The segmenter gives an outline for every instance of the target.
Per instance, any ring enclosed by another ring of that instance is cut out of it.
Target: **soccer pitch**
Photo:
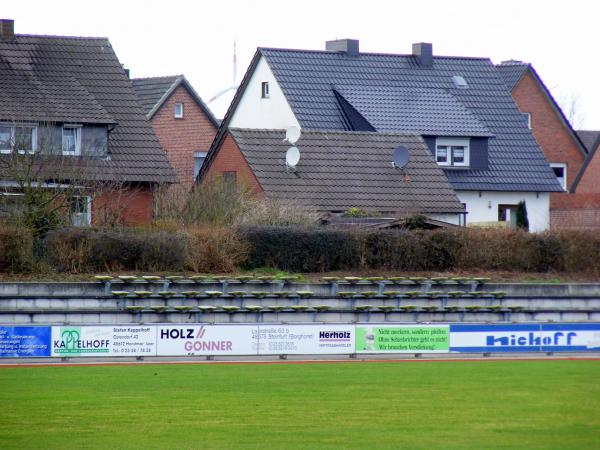
[[[76,366],[0,368],[0,449],[57,448],[213,448],[234,449],[341,448],[348,449],[415,448],[486,448],[568,449],[599,448],[600,421],[600,361],[578,360],[519,361],[330,363],[225,365],[221,364]]]

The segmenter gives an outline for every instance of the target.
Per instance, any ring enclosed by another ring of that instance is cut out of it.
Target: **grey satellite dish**
[[[300,153],[297,147],[291,147],[287,150],[286,155],[286,166],[289,168],[295,168],[298,163],[300,159]]]
[[[393,159],[392,166],[395,168],[401,169],[405,168],[409,161],[409,153],[407,148],[403,146],[399,146],[394,150],[393,155]]]
[[[298,141],[301,135],[301,129],[295,126],[291,126],[286,129],[286,136],[285,140],[289,143],[293,145],[294,144]]]

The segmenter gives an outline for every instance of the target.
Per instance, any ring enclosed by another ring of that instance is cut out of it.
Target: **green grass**
[[[244,365],[139,365],[135,366],[14,368],[0,369],[0,448],[103,448],[175,448],[272,449],[305,448],[309,449],[456,448],[494,449],[498,448],[565,449],[598,448],[600,424],[600,361],[488,361],[484,362],[452,362]]]

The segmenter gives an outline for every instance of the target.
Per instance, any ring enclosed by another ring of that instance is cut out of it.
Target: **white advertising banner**
[[[355,325],[287,325],[277,324],[271,325],[261,324],[258,328],[257,341],[260,355],[279,354],[345,354],[354,353]]]
[[[257,325],[198,325],[181,324],[177,325],[162,325],[158,326],[156,337],[157,343],[157,356],[184,356],[207,355],[257,355],[257,344],[255,338],[257,331]]]
[[[61,357],[94,356],[154,356],[156,352],[156,326],[128,325],[115,325],[113,326],[52,326],[51,355]]]

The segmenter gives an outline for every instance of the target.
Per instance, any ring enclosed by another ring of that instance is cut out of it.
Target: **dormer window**
[[[436,141],[436,154],[435,152],[436,162],[441,166],[455,166],[460,167],[469,166],[469,158],[470,154],[469,143],[469,139],[461,138],[438,138]]]
[[[269,93],[269,82],[262,82],[261,85],[261,98],[269,98],[270,94]]]
[[[67,155],[76,156],[81,155],[81,125],[64,125],[62,131],[62,154]]]
[[[175,105],[174,114],[174,118],[183,118],[184,113],[183,110],[183,103],[176,103]]]
[[[36,151],[37,141],[37,127],[32,125],[4,125],[0,124],[0,153],[7,154],[11,153],[14,150],[21,154],[29,153],[33,153]]]

